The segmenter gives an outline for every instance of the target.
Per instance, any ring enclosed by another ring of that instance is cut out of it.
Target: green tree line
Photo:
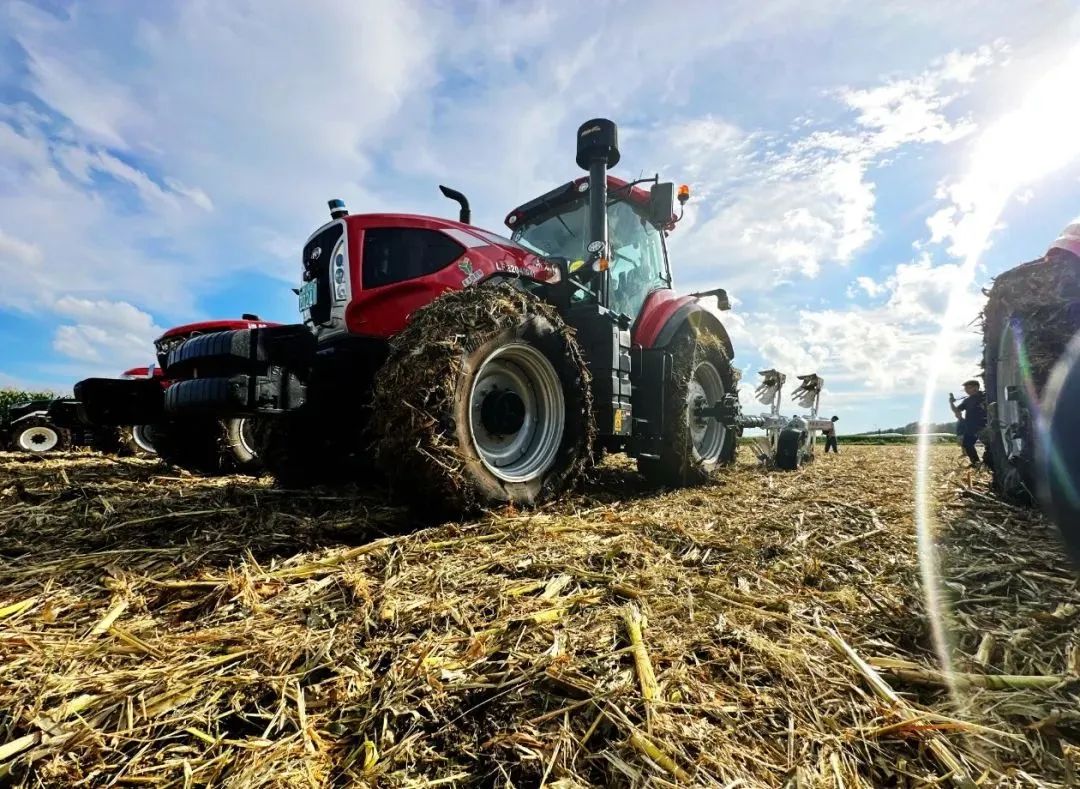
[[[14,406],[33,400],[49,400],[54,399],[58,396],[51,392],[30,392],[16,389],[6,388],[0,388],[0,424],[6,423],[10,409]]]
[[[905,435],[915,435],[921,433],[920,422],[911,422],[901,427],[885,428],[880,430],[868,431],[859,435],[871,435],[879,433],[897,433]],[[956,421],[951,422],[937,423],[929,423],[927,432],[932,433],[954,433],[956,429]]]

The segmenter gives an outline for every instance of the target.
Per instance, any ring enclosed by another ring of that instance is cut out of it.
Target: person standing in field
[[[950,408],[958,420],[958,432],[961,437],[961,445],[972,466],[976,468],[980,466],[980,461],[976,448],[979,433],[987,424],[986,394],[982,392],[978,381],[971,379],[963,384],[966,397],[958,402],[951,392],[949,396]],[[988,453],[984,452],[983,462],[986,461]]]
[[[831,419],[831,425],[827,428],[823,429],[823,433],[825,437],[825,453],[828,453],[831,447],[833,453],[838,454],[838,448],[836,430],[836,424],[838,417],[834,415]]]

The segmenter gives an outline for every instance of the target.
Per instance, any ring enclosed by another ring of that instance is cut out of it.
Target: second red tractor
[[[263,470],[255,449],[255,417],[248,415],[223,415],[219,417],[177,417],[164,409],[164,393],[175,381],[164,373],[170,352],[190,338],[222,332],[270,327],[276,325],[247,314],[240,319],[202,321],[169,328],[155,340],[156,364],[127,370],[117,379],[91,378],[75,384],[75,393],[83,420],[105,432],[108,428],[110,441],[99,448],[131,454],[156,454],[170,464],[202,473],[215,474],[235,472],[256,473]]]

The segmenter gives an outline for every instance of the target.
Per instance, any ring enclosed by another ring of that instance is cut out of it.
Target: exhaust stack
[[[452,200],[456,201],[460,205],[459,220],[462,224],[471,224],[471,210],[468,200],[463,193],[440,184],[439,188],[443,195]]]

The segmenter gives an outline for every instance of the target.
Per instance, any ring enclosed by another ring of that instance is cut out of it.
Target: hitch
[[[741,408],[736,394],[729,393],[711,406],[696,408],[693,413],[695,418],[715,419],[725,426],[737,429],[741,427],[740,423],[742,419]]]

